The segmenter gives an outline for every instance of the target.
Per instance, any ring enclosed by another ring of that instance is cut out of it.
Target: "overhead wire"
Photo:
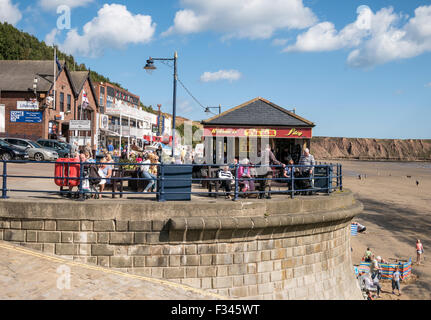
[[[216,114],[204,106],[199,101],[190,91],[179,78],[177,74],[177,80],[184,89],[192,98],[199,106],[203,108],[205,112],[208,112],[214,114],[212,115],[216,115]],[[168,61],[160,61],[164,64],[169,67],[173,69],[173,66],[168,63]]]

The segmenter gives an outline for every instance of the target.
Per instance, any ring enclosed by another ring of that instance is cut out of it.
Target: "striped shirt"
[[[229,171],[220,170],[218,175],[220,179],[233,179],[233,176],[231,172]]]
[[[302,172],[312,170],[314,165],[315,165],[315,161],[314,156],[310,154],[307,156],[306,156],[303,154],[302,154],[299,161],[299,165],[304,166],[309,166],[307,167],[301,167],[300,169]]]

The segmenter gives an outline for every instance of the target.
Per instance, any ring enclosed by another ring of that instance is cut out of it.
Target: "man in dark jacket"
[[[277,160],[272,151],[270,145],[266,145],[265,150],[262,152],[261,157],[261,163],[264,167],[261,168],[261,169],[263,173],[263,178],[269,179],[273,179],[273,173],[272,169],[269,165],[282,165],[284,169],[285,165],[283,164]],[[265,180],[264,183],[264,188],[265,194],[267,199],[271,199],[271,195],[270,195],[272,180]]]

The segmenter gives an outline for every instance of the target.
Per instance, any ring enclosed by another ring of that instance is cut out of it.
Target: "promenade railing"
[[[40,161],[0,160],[1,175],[2,179],[1,199],[8,199],[11,192],[24,193],[33,193],[65,195],[71,195],[69,185],[76,185],[78,191],[72,192],[81,202],[94,195],[156,195],[155,200],[162,202],[170,199],[173,195],[222,196],[227,194],[225,190],[218,191],[197,189],[197,184],[202,185],[220,183],[227,180],[219,177],[217,173],[225,166],[229,166],[229,170],[234,178],[230,181],[231,187],[231,193],[233,200],[237,200],[241,197],[254,195],[261,196],[265,195],[284,194],[293,198],[297,195],[319,194],[330,194],[343,188],[342,164],[322,163],[314,165],[282,165],[202,164],[130,163],[82,162]],[[121,190],[99,192],[93,188],[88,189],[85,185],[90,184],[98,179],[89,177],[88,172],[91,166],[98,167],[102,165],[112,165],[116,171],[125,172],[124,167],[133,166],[136,177],[128,176],[113,176],[100,179],[110,179],[113,183],[117,182],[121,183],[133,181],[154,181],[157,186],[156,191],[148,192],[131,191],[130,185],[127,191]],[[32,171],[37,173],[37,166],[44,164],[53,164],[52,172],[56,166],[62,166],[61,172],[75,165],[75,172],[79,172],[76,176],[62,175],[58,176],[52,175],[46,176],[34,175],[8,174],[12,164],[32,164]],[[43,190],[35,187],[31,189],[20,188],[19,178],[27,182],[34,180],[52,180],[53,185],[57,186],[57,190]],[[242,166],[256,171],[264,172],[250,178],[239,177],[239,170]],[[153,178],[143,177],[139,172],[147,166],[156,166],[158,174]],[[245,182],[253,181],[257,189],[244,191]],[[185,171],[191,173],[185,177],[175,177],[175,171]],[[58,191],[58,186],[53,182],[57,179],[67,181]],[[290,173],[286,176],[274,176],[274,172],[285,170]],[[175,184],[193,187],[189,190],[182,188],[175,192]],[[201,172],[203,168],[208,173],[204,176],[194,176],[192,172]],[[310,169],[312,172],[309,176],[308,173]],[[167,170],[172,174],[166,174]],[[170,187],[166,186],[169,181]],[[267,187],[271,183],[271,188]]]

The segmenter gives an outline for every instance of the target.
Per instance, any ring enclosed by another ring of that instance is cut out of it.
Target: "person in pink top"
[[[423,247],[423,245],[419,239],[417,239],[416,243],[417,259],[417,264],[420,265],[421,263],[421,257],[424,252]]]
[[[251,169],[249,165],[249,159],[246,158],[241,161],[238,171],[238,177],[243,184],[244,184],[244,189],[243,187],[242,192],[253,191],[255,190],[254,181],[252,180],[242,180],[244,179],[248,179],[252,178]]]

